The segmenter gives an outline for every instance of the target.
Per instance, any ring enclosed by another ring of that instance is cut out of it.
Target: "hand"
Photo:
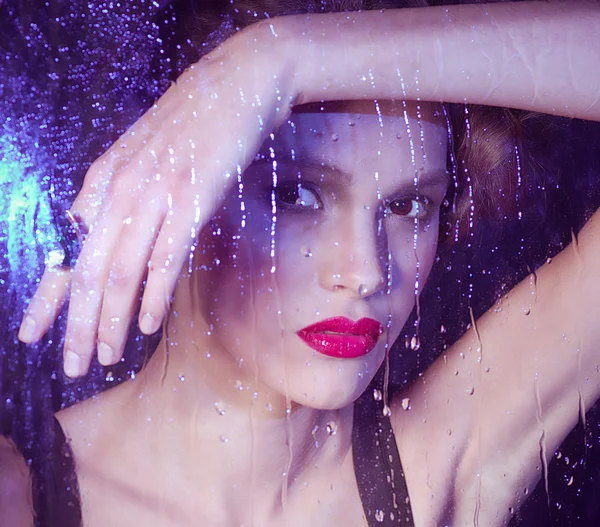
[[[250,163],[266,137],[288,117],[294,99],[292,54],[284,53],[286,42],[277,38],[269,20],[240,32],[186,71],[139,121],[93,164],[86,175],[82,189],[71,208],[90,229],[75,268],[48,267],[22,321],[19,338],[27,344],[40,339],[54,321],[70,291],[70,301],[64,351],[65,374],[74,377],[85,374],[97,344],[99,361],[106,366],[120,361],[137,302],[138,291],[145,276],[146,280],[139,320],[141,330],[148,335],[157,331],[169,308],[170,299],[181,270],[202,227],[211,218],[229,187]]]

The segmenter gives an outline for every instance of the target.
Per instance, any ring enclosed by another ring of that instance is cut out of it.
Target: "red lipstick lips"
[[[313,324],[297,332],[298,336],[313,349],[327,356],[339,358],[356,358],[367,354],[374,348],[379,337],[383,332],[383,325],[375,320],[368,318],[363,318],[355,322],[345,317],[334,317]]]

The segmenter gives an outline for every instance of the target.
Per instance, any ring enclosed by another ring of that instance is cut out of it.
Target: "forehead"
[[[332,103],[306,105],[295,110],[288,121],[278,131],[274,140],[265,145],[266,150],[273,149],[275,155],[303,162],[331,167],[343,173],[353,174],[368,173],[406,175],[412,178],[417,171],[446,170],[448,135],[445,119],[440,105],[422,103],[382,101],[345,101]]]

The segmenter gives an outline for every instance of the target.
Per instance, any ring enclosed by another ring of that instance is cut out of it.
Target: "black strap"
[[[53,417],[51,428],[48,432],[47,441],[44,441],[46,448],[30,458],[31,464],[33,499],[36,527],[81,527],[82,521],[81,504],[73,454],[62,429],[58,421]]]
[[[380,396],[374,397],[373,390],[368,390],[355,404],[352,438],[353,446],[353,458],[356,479],[363,508],[369,527],[393,526],[414,527],[414,522],[406,482],[389,416],[384,416],[384,406]]]

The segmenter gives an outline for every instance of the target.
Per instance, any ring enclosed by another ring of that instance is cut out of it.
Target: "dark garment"
[[[54,417],[52,429],[48,431],[51,435],[50,452],[46,455],[32,456],[31,461],[33,500],[36,527],[81,527],[82,521],[81,504],[73,454],[58,420]]]
[[[354,426],[352,438],[355,473],[364,512],[370,527],[389,526],[413,526],[413,520],[403,471],[389,418],[383,416],[377,405],[357,404],[355,408]],[[51,454],[32,458],[31,464],[33,487],[34,508],[36,516],[35,527],[80,527],[82,523],[81,505],[73,455],[59,422],[53,418]]]
[[[384,404],[365,394],[354,406],[354,417],[352,439],[354,470],[363,508],[369,527],[384,526],[397,526],[412,527],[414,523],[406,482],[390,418],[384,415]]]

